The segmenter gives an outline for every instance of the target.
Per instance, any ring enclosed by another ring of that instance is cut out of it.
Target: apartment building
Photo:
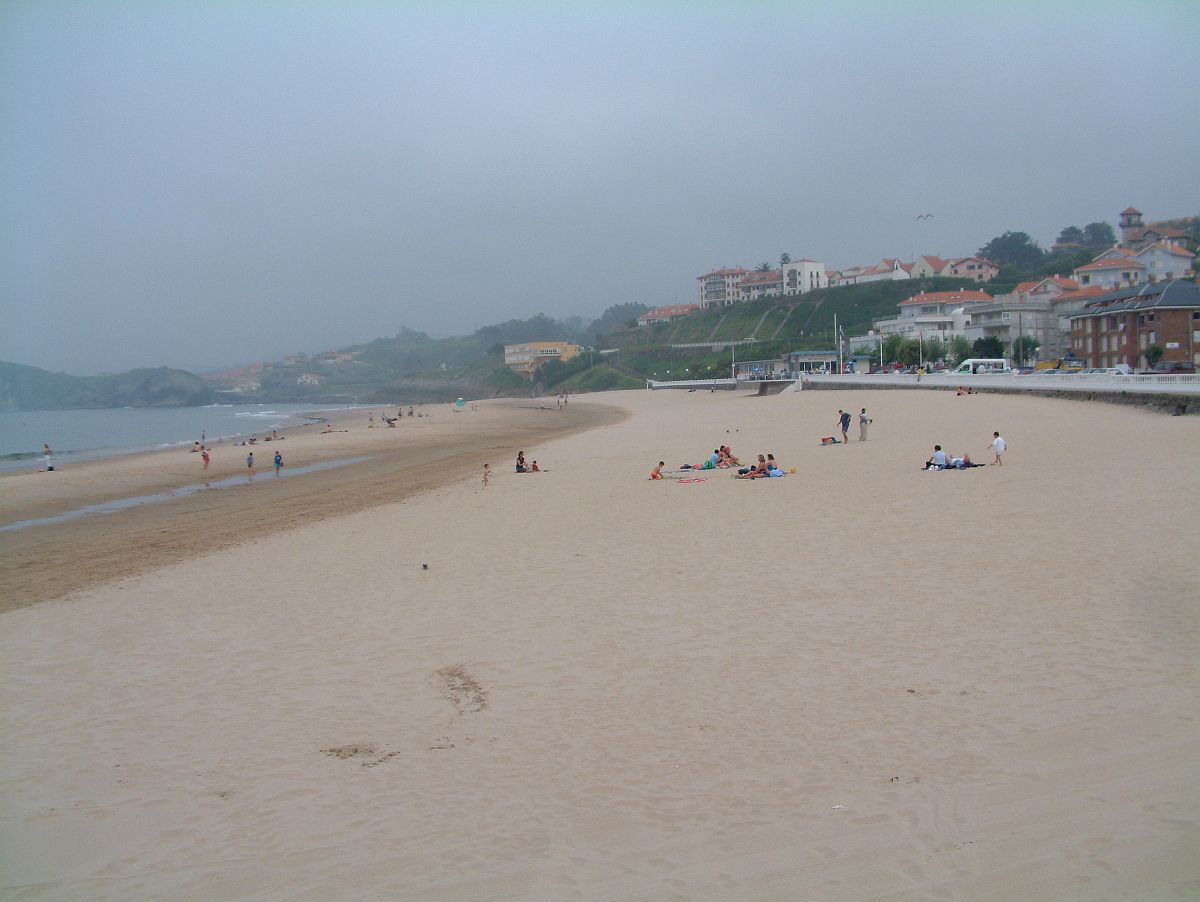
[[[908,338],[939,338],[945,341],[965,333],[972,320],[974,310],[978,305],[991,302],[994,298],[981,290],[961,289],[947,292],[922,292],[899,303],[899,316],[874,321],[875,331],[882,337],[898,334]]]
[[[703,308],[730,305],[738,302],[738,283],[751,272],[740,267],[723,267],[697,277],[699,293],[699,306]]]
[[[1200,286],[1193,282],[1174,280],[1115,290],[1096,298],[1070,314],[1072,350],[1076,356],[1087,360],[1089,367],[1105,367],[1125,364],[1135,369],[1146,369],[1146,352],[1152,345],[1164,348],[1163,361],[1200,364]]]

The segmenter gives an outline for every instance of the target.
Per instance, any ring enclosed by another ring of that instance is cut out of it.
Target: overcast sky
[[[397,2],[76,2],[9,0],[0,7],[0,359],[81,374],[167,364],[197,371],[370,340],[405,326],[443,336],[538,312],[596,317],[610,304],[692,302],[698,275],[714,267],[810,256],[834,268],[917,254],[967,255],[1004,230],[1026,231],[1047,247],[1063,226],[1116,218],[1130,204],[1154,219],[1200,213],[1200,102],[1195,79],[1200,3],[773,3],[422,4]]]

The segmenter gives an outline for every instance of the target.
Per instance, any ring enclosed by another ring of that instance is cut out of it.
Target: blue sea
[[[69,466],[72,462],[141,451],[190,445],[204,434],[208,444],[222,439],[241,438],[316,421],[321,416],[311,404],[256,404],[252,405],[216,405],[181,408],[141,408],[0,412],[0,472],[45,468],[42,444],[50,444],[55,466]],[[328,409],[353,409],[343,406]]]

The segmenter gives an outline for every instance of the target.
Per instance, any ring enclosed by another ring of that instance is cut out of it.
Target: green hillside
[[[199,377],[191,373],[166,367],[133,370],[125,373],[90,377],[79,377],[50,372],[34,367],[0,362],[0,410],[68,409],[164,406],[194,406],[213,402],[219,395]]]
[[[832,349],[835,345],[834,316],[846,337],[864,334],[873,326],[874,320],[896,315],[899,302],[921,291],[946,291],[961,288],[981,288],[992,295],[1010,290],[1013,284],[992,282],[981,286],[967,279],[933,278],[920,280],[889,281],[817,290],[799,297],[770,298],[743,304],[697,311],[682,320],[617,332],[608,336],[606,347],[619,348],[618,365],[627,371],[652,378],[656,372],[663,379],[669,369],[673,379],[682,371],[689,377],[729,376],[733,353],[728,347],[715,352],[710,348],[679,348],[681,344],[708,342],[742,342],[750,338],[755,343],[738,345],[736,356],[741,359],[774,359],[792,350]]]

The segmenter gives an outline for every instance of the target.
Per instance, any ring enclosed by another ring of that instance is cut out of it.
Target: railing
[[[990,387],[1039,391],[1124,391],[1138,393],[1200,394],[1200,376],[1194,374],[1082,375],[1076,374],[1047,376],[1038,374],[1008,375],[979,374],[973,375],[944,372],[920,376],[905,374],[889,374],[805,375],[805,379],[824,384],[842,384],[863,387],[871,385],[886,385],[940,388],[963,386],[978,388]]]
[[[662,380],[646,379],[646,385],[647,389],[692,388],[727,387],[738,385],[738,380],[731,378],[712,378],[710,379],[682,380]]]

